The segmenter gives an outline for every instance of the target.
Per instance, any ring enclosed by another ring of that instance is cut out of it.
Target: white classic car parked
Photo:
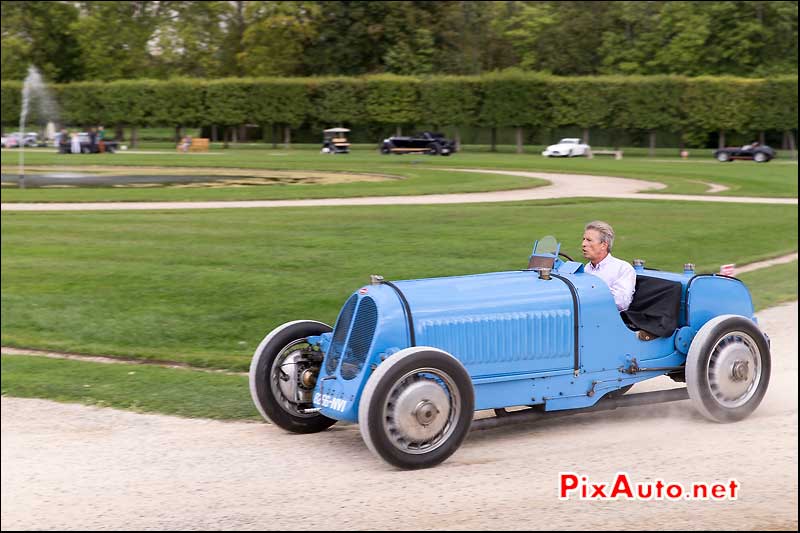
[[[589,153],[590,149],[589,145],[581,143],[579,138],[563,138],[556,144],[548,146],[546,150],[541,154],[546,157],[562,157],[585,156]]]

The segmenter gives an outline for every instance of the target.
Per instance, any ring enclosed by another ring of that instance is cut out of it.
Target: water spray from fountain
[[[34,104],[39,113],[37,117],[41,123],[58,120],[58,108],[54,99],[47,89],[40,73],[34,65],[29,65],[28,73],[24,81],[22,93],[22,105],[20,117],[19,170],[19,187],[25,189],[24,161],[25,133],[25,127],[29,112]]]

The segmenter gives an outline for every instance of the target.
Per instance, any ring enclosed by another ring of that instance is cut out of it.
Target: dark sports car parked
[[[737,159],[753,160],[757,162],[767,162],[775,157],[775,153],[773,149],[768,146],[757,143],[758,142],[739,147],[727,147],[714,151],[714,157],[721,162],[728,162]]]
[[[443,134],[439,133],[424,132],[416,136],[408,137],[396,136],[384,139],[380,150],[382,154],[386,154],[395,153],[399,154],[410,153],[423,153],[433,155],[449,156],[456,151],[455,143],[445,138]]]

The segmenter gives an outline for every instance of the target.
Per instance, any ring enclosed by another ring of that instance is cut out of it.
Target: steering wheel
[[[565,258],[569,261],[574,261],[571,257],[566,254],[562,252],[559,252],[558,256],[562,256]]]

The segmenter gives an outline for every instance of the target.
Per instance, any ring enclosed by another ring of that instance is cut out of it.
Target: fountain
[[[58,121],[58,109],[54,99],[47,89],[40,73],[35,66],[29,65],[28,73],[24,81],[22,93],[22,106],[20,116],[20,134],[19,181],[19,188],[25,188],[24,160],[25,136],[25,127],[29,112],[34,106],[38,111],[38,121],[42,124],[49,121]]]

